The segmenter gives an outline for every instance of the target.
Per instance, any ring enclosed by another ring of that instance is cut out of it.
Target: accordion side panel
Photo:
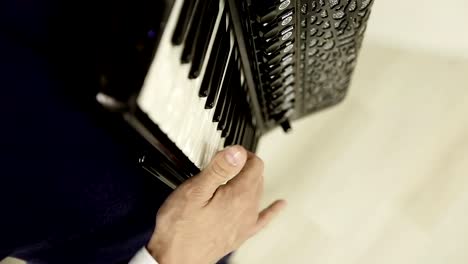
[[[281,1],[258,1],[250,6],[250,19],[253,30],[253,39],[255,44],[256,58],[259,65],[261,85],[258,92],[265,98],[263,108],[267,117],[267,123],[270,128],[302,117],[337,104],[344,99],[350,85],[373,2],[372,0],[285,0]]]

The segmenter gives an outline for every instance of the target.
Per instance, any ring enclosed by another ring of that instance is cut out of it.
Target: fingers
[[[228,186],[235,189],[240,193],[243,193],[249,191],[253,193],[257,193],[259,192],[258,188],[263,184],[264,163],[260,158],[254,154],[249,152],[247,158],[245,165],[242,169],[241,173],[231,181],[229,182]]]
[[[282,200],[277,200],[261,212],[260,213],[252,235],[254,235],[267,226],[286,206],[287,205],[286,201]]]
[[[199,197],[208,201],[213,195],[218,187],[235,177],[242,169],[246,162],[247,156],[247,152],[242,146],[231,146],[216,154],[216,155],[210,163],[201,173],[196,176],[194,176],[190,184],[195,186]]]

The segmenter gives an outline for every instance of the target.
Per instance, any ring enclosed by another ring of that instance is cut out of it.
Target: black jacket
[[[105,1],[101,1],[98,9],[92,1],[72,2],[68,1],[4,0],[0,2],[0,100],[0,260],[7,255],[15,255],[35,263],[125,263],[147,242],[153,230],[156,211],[170,190],[155,179],[143,174],[136,166],[137,152],[133,131],[120,122],[117,117],[109,116],[96,105],[94,99],[97,90],[93,73],[93,60],[96,53],[92,37],[100,32],[94,20],[105,5]]]

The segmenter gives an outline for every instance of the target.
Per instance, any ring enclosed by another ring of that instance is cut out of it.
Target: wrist
[[[146,247],[147,250],[152,257],[160,264],[175,264],[175,260],[171,257],[170,252],[169,250],[164,248],[162,245],[157,242],[155,242],[151,241]]]

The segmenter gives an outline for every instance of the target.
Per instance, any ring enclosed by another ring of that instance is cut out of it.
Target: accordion
[[[161,1],[138,0],[126,3],[119,3],[113,8],[110,25],[104,35],[109,47],[101,52],[98,66],[100,91],[95,98],[107,110],[117,112],[148,144],[148,151],[138,159],[142,168],[173,188],[204,168],[217,151],[229,145],[241,145],[254,153],[261,136],[280,125],[285,131],[290,131],[292,121],[335,105],[344,99],[350,84],[372,5],[372,0],[170,0]]]

